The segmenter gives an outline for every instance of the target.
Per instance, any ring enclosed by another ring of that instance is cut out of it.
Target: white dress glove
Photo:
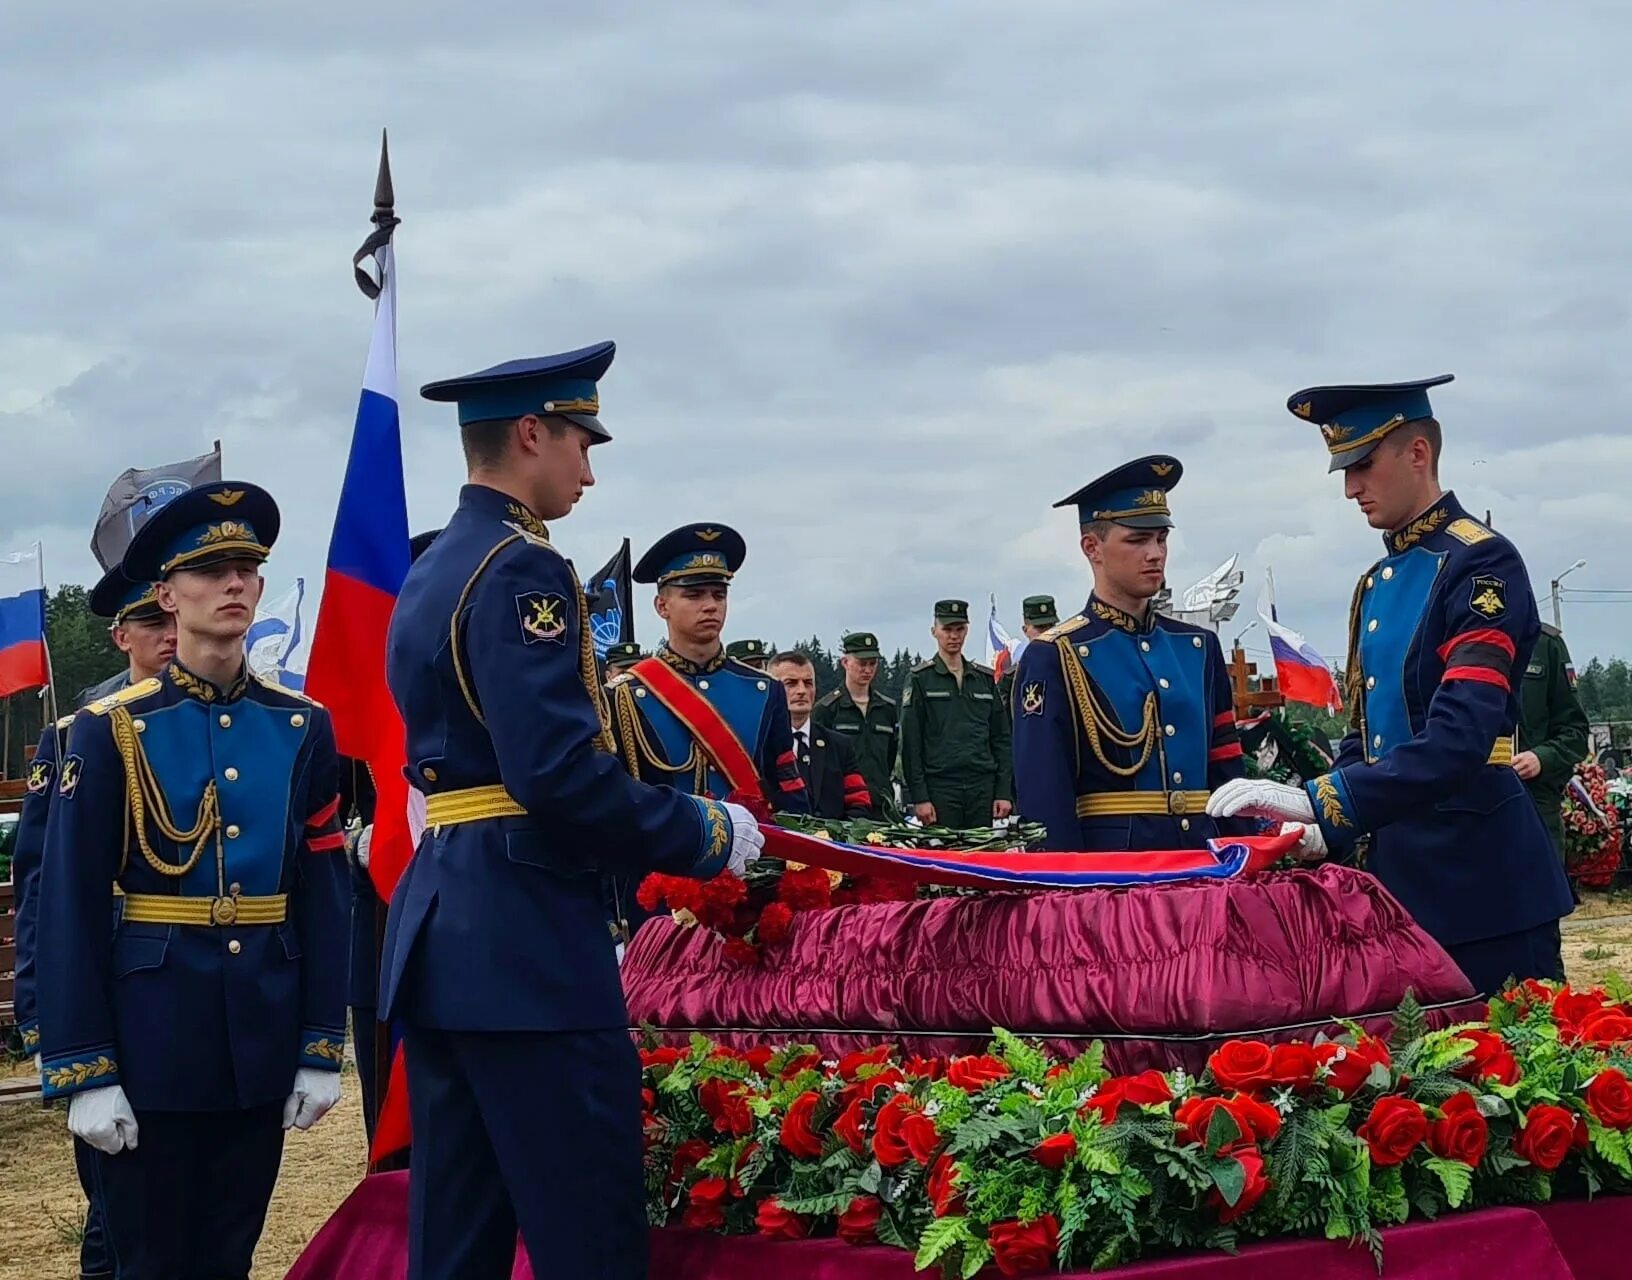
[[[359,835],[355,848],[355,855],[358,865],[365,869],[369,866],[371,843],[374,826],[371,822],[363,828]]]
[[[70,1100],[67,1121],[69,1132],[105,1154],[114,1155],[126,1149],[137,1148],[139,1132],[137,1122],[122,1086],[114,1085],[75,1093]]]
[[[1319,825],[1312,822],[1307,824],[1283,822],[1279,831],[1283,835],[1293,831],[1301,832],[1301,838],[1292,851],[1301,860],[1307,862],[1319,861],[1327,856],[1329,851]]]
[[[744,807],[724,802],[723,806],[730,820],[732,829],[732,844],[726,869],[740,876],[746,869],[760,858],[764,842],[764,838],[753,815]]]
[[[286,1101],[283,1116],[283,1128],[287,1130],[292,1126],[303,1131],[309,1129],[329,1111],[339,1100],[341,1092],[341,1075],[337,1072],[302,1067],[297,1070],[292,1091]]]
[[[1244,815],[1260,816],[1313,825],[1315,820],[1312,804],[1305,789],[1262,779],[1236,779],[1225,783],[1212,793],[1206,808],[1208,815],[1217,818],[1229,818]]]

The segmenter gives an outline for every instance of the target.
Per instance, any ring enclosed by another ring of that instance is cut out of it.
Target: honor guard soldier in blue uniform
[[[1558,922],[1573,906],[1565,875],[1511,760],[1520,711],[1517,687],[1541,628],[1524,564],[1511,542],[1472,518],[1438,482],[1442,433],[1429,405],[1428,389],[1452,380],[1446,375],[1417,382],[1313,388],[1296,393],[1287,404],[1296,416],[1319,426],[1346,493],[1384,537],[1385,556],[1362,575],[1353,598],[1346,679],[1352,720],[1332,770],[1299,789],[1255,780],[1215,794],[1214,813],[1257,813],[1311,825],[1305,842],[1317,851],[1348,852],[1363,833],[1372,837],[1367,867],[1451,954],[1479,993],[1494,994],[1508,978],[1563,978]]]
[[[406,725],[409,779],[426,797],[427,829],[392,898],[382,959],[381,1019],[403,1024],[412,1121],[409,1280],[509,1280],[518,1227],[537,1266],[562,1277],[641,1277],[646,1272],[639,1078],[602,892],[604,874],[658,871],[707,877],[755,860],[763,837],[745,809],[634,781],[617,760],[581,585],[541,521],[566,516],[593,480],[587,451],[610,436],[598,420],[598,381],[614,359],[613,343],[552,357],[518,361],[422,388],[426,399],[456,402],[469,478],[450,523],[407,575],[390,625],[386,675]]]
[[[1249,823],[1218,824],[1205,814],[1210,791],[1245,772],[1228,675],[1216,634],[1156,613],[1151,603],[1164,582],[1171,517],[1168,496],[1184,472],[1178,459],[1157,454],[1121,466],[1053,505],[1078,508],[1081,550],[1091,564],[1095,587],[1083,611],[1042,633],[1022,652],[1013,694],[1014,766],[1020,812],[1047,827],[1050,850],[1195,849],[1211,837],[1242,833]]]
[[[70,728],[48,825],[40,906],[39,999],[45,1097],[69,1097],[68,1128],[92,1146],[109,1244],[120,1280],[247,1277],[279,1168],[285,1128],[308,1128],[339,1098],[345,1029],[346,899],[334,740],[326,711],[308,700],[255,679],[247,671],[243,643],[262,589],[260,569],[279,530],[278,509],[264,490],[239,482],[194,487],[159,511],[133,539],[123,563],[132,580],[155,582],[158,604],[177,619],[176,656],[162,672],[81,710]]]
[[[45,728],[32,759],[13,854],[13,879],[17,888],[15,994],[17,1023],[25,1051],[38,1057],[39,1041],[34,954],[36,945],[40,882],[47,822],[55,787],[57,761],[63,754],[59,744],[73,721],[72,714]],[[90,594],[89,605],[94,616],[110,619],[114,645],[127,656],[127,669],[94,688],[102,696],[159,674],[175,654],[175,619],[159,608],[152,584],[131,582],[117,565],[108,571]],[[94,1149],[77,1137],[73,1140],[76,1171],[88,1201],[80,1245],[80,1280],[114,1276],[113,1259],[107,1245],[99,1196],[94,1189]]]

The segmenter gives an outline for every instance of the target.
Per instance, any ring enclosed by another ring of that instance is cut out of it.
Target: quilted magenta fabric
[[[1054,1053],[1078,1053],[1094,1038],[1105,1040],[1108,1066],[1120,1072],[1179,1067],[1200,1071],[1209,1053],[1227,1038],[1312,1039],[1338,1018],[1355,1018],[1380,1031],[1409,988],[1439,1026],[1479,1015],[1471,988],[1450,958],[1372,877],[1347,867],[1325,866],[1234,881],[1072,892],[1004,893],[847,907],[797,916],[787,944],[766,949],[759,968],[727,962],[718,938],[659,917],[641,927],[624,960],[623,979],[632,1026],[650,1025],[668,1042],[681,1042],[695,1029],[737,1046],[798,1040],[833,1055],[883,1039],[898,1041],[908,1053],[946,1054],[979,1051],[995,1024],[1044,1040]]]

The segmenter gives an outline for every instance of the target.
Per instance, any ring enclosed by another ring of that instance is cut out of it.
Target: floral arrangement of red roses
[[[653,873],[637,888],[636,901],[647,913],[665,909],[684,927],[704,927],[724,938],[726,958],[743,965],[758,964],[764,946],[776,946],[786,940],[794,915],[846,905],[910,900],[918,896],[965,892],[884,876],[850,876],[767,857],[754,864],[744,878],[727,871],[707,881]],[[1036,824],[964,832],[858,819],[841,821],[793,815],[776,815],[777,824],[839,842],[902,848],[954,847],[968,849],[1024,847],[1041,842],[1045,830]]]
[[[1621,862],[1623,836],[1620,809],[1609,793],[1607,777],[1602,765],[1585,761],[1576,767],[1576,775],[1588,793],[1597,812],[1566,790],[1562,810],[1565,838],[1565,859],[1571,873],[1584,888],[1609,887]]]
[[[807,1046],[731,1051],[697,1035],[688,1046],[643,1049],[646,1190],[651,1223],[793,1240],[822,1235],[912,1250],[919,1266],[968,1279],[989,1264],[1008,1277],[1079,1266],[1106,1267],[1168,1249],[1235,1246],[1248,1240],[1291,1233],[1364,1240],[1381,1259],[1380,1228],[1452,1210],[1632,1188],[1632,1009],[1627,992],[1583,991],[1531,982],[1492,1002],[1487,1023],[1430,1032],[1409,995],[1386,1043],[1350,1024],[1338,1038],[1275,1045],[1243,1039],[1222,1044],[1199,1077],[1180,1071],[1111,1076],[1098,1045],[1065,1063],[999,1029],[987,1054],[943,1059],[904,1058],[889,1044],[827,1062]]]

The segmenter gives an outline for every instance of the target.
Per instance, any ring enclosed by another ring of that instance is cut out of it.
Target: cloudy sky
[[[1039,0],[565,5],[532,1],[247,4],[17,0],[0,16],[0,434],[7,468],[0,551],[43,540],[52,582],[94,580],[89,528],[112,476],[224,444],[229,475],[269,486],[286,516],[268,587],[320,579],[370,324],[348,260],[367,228],[379,127],[390,126],[399,213],[401,372],[409,506],[415,529],[443,522],[462,478],[452,417],[411,392],[426,380],[613,337],[620,355],[601,390],[614,443],[594,453],[600,484],[553,535],[582,568],[691,519],[729,521],[750,543],[729,630],[783,641],[865,625],[895,644],[923,645],[934,598],[996,594],[1012,628],[1025,593],[1087,594],[1071,516],[1049,504],[1114,464],[1156,450],[1184,459],[1171,578],[1180,587],[1240,551],[1252,596],[1273,564],[1284,618],[1338,658],[1350,587],[1380,546],[1326,471],[1318,434],[1285,412],[1287,394],[1310,383],[1458,375],[1434,400],[1447,429],[1446,481],[1521,545],[1538,586],[1582,556],[1571,586],[1632,589],[1632,433],[1628,432],[1632,211],[1625,62],[1632,10],[1618,3],[1308,5]],[[1632,605],[1565,602],[1576,655],[1632,655]]]

